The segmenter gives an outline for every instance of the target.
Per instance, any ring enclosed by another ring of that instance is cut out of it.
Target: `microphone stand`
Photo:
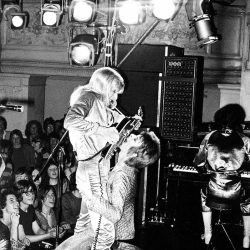
[[[64,151],[62,147],[60,147],[59,150],[58,161],[59,163],[57,167],[58,169],[58,175],[57,192],[57,199],[56,216],[56,234],[55,249],[58,247],[59,243],[60,226],[59,220],[60,222],[61,210],[61,201],[62,195],[63,181],[61,181],[61,177],[62,177],[61,173],[64,168],[63,165],[63,161]]]
[[[68,130],[66,130],[62,137],[61,137],[59,141],[54,148],[48,158],[44,164],[42,168],[35,178],[34,181],[35,182],[40,178],[46,169],[49,161],[52,159],[53,159],[53,155],[54,155],[56,151],[59,147],[66,136],[68,132]]]
[[[62,143],[68,132],[68,130],[67,129],[56,145],[53,149],[51,153],[48,158],[44,164],[42,168],[36,177],[35,176],[34,182],[38,180],[47,168],[48,164],[51,159],[53,159],[53,156],[58,148],[59,148],[59,154],[58,174],[57,193],[57,201],[56,220],[57,224],[56,227],[56,236],[55,249],[59,244],[59,233],[60,235],[59,229],[60,231],[59,224],[61,223],[59,223],[61,208],[61,196],[62,192],[61,181],[61,171],[63,168],[63,157],[64,151],[62,147],[60,146]]]

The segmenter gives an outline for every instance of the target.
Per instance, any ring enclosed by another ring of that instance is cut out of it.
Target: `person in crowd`
[[[59,162],[59,148],[56,149],[56,150],[54,150],[55,148],[57,144],[59,141],[59,135],[54,132],[53,132],[48,135],[47,140],[46,147],[43,153],[43,158],[45,159],[49,158],[50,154],[54,151],[54,155],[53,153],[52,158],[55,162]]]
[[[32,139],[31,146],[33,147],[35,154],[35,167],[39,169],[41,169],[45,161],[44,159],[44,155],[42,155],[46,152],[44,152],[45,144],[43,139],[41,138],[43,137],[39,137]]]
[[[60,120],[55,120],[54,127],[54,132],[58,134],[58,136],[60,131],[63,127],[64,119],[58,119]]]
[[[42,177],[40,177],[35,181],[34,181],[38,174],[39,174],[39,170],[38,168],[34,168],[32,172],[31,171],[31,176],[34,183],[36,187],[37,194],[35,200],[33,204],[34,208],[37,208],[39,201],[41,201],[41,195],[40,188]]]
[[[72,233],[75,227],[76,222],[80,212],[81,202],[82,201],[80,192],[79,191],[76,186],[76,175],[74,172],[71,176],[69,186],[69,192],[63,194],[62,199],[62,222],[66,223],[70,225],[71,233]]]
[[[21,167],[23,168],[19,168],[14,175],[14,184],[17,184],[18,181],[23,180],[30,180],[31,178],[30,174],[29,173],[25,167]]]
[[[245,112],[242,106],[238,104],[228,104],[217,111],[214,116],[214,120],[217,125],[218,129],[213,131],[206,135],[201,144],[199,151],[195,157],[194,163],[198,171],[204,173],[210,173],[210,178],[207,186],[201,190],[202,208],[202,214],[204,226],[204,236],[205,244],[208,245],[212,237],[212,208],[219,207],[231,207],[240,204],[241,211],[243,216],[244,231],[243,244],[243,248],[249,248],[250,242],[250,197],[242,185],[240,174],[248,164],[250,157],[250,139],[242,133],[242,125],[245,119]]]
[[[119,133],[116,128],[111,126],[115,123],[118,123],[125,117],[114,110],[117,101],[118,95],[123,93],[124,89],[124,80],[120,74],[114,69],[107,67],[102,67],[93,73],[88,84],[75,89],[71,95],[70,100],[70,108],[64,120],[64,127],[69,130],[69,135],[72,146],[77,155],[78,161],[78,167],[76,175],[77,188],[82,192],[90,192],[90,178],[96,184],[93,192],[100,194],[108,179],[109,165],[102,162],[100,151],[109,143],[116,143],[119,139]],[[105,219],[103,219],[99,228],[100,236],[96,245],[96,249],[106,249],[111,246],[114,240],[114,224]],[[90,212],[92,226],[94,231],[97,229],[99,215],[93,212]],[[76,223],[76,229],[79,230],[84,226],[80,223]],[[103,196],[107,199],[107,195],[104,191]],[[100,183],[100,176],[102,181]]]
[[[7,249],[18,250],[25,249],[26,245],[29,245],[29,241],[25,238],[21,242],[18,237],[19,215],[19,203],[17,199],[16,195],[12,189],[6,189],[0,193],[0,240],[5,240],[5,247],[2,249]]]
[[[125,142],[121,145],[117,163],[110,173],[107,185],[108,200],[99,195],[86,193],[83,194],[83,201],[87,203],[89,209],[95,211],[115,224],[115,230],[116,240],[113,245],[112,249],[138,249],[138,248],[128,243],[132,243],[135,235],[134,222],[134,211],[136,190],[137,174],[139,170],[155,162],[158,158],[160,154],[160,142],[156,135],[152,132],[143,132],[138,135],[131,134]],[[88,249],[89,240],[87,239],[86,243],[82,240],[86,232],[75,232],[75,235],[70,238],[59,246],[57,250],[63,249],[67,249],[71,250],[76,249]],[[81,210],[80,218],[85,220],[84,211]]]
[[[9,140],[10,136],[10,131],[5,130],[7,129],[7,120],[2,116],[0,116],[0,140],[5,139],[5,140]]]
[[[0,140],[0,163],[1,161],[0,170],[0,188],[2,189],[11,186],[13,182],[13,165],[9,157],[10,146],[10,142],[7,140],[4,139]]]
[[[45,137],[46,139],[49,135],[50,134],[55,131],[54,127],[55,121],[52,117],[49,117],[45,119],[43,124],[43,128]]]
[[[17,189],[18,199],[20,203],[20,207],[19,211],[20,217],[19,224],[20,222],[19,229],[19,239],[23,239],[27,237],[30,242],[30,245],[28,249],[37,249],[38,245],[36,243],[44,240],[56,237],[56,229],[54,228],[50,229],[46,231],[41,228],[38,224],[37,219],[33,205],[35,199],[36,191],[36,187],[32,181],[24,180],[20,180],[17,184]]]
[[[14,166],[14,172],[15,172],[21,167],[26,167],[29,172],[35,165],[35,153],[33,147],[29,145],[24,143],[23,137],[21,131],[17,129],[16,129],[12,131],[11,132],[10,136],[11,146],[10,155],[12,162]]]
[[[39,204],[36,210],[35,211],[37,218],[38,225],[45,231],[49,231],[48,230],[53,228],[57,226],[56,216],[53,209],[55,207],[56,197],[56,191],[55,191],[54,187],[49,185],[50,186],[46,186],[40,190],[40,198]]]
[[[31,145],[33,139],[37,138],[41,138],[43,135],[43,131],[42,126],[40,122],[36,120],[32,120],[28,122],[25,129],[25,137],[26,135],[25,143]]]
[[[58,177],[59,179],[58,173],[59,175],[58,169],[58,165],[52,161],[51,160],[48,164],[48,166],[47,171],[46,171],[41,183],[41,187],[43,187],[49,185],[53,186],[56,191],[56,195],[58,198],[58,184],[59,186]],[[64,175],[63,171],[61,171],[61,179],[60,177],[61,182],[61,186],[62,194],[68,191],[68,181],[66,177]]]

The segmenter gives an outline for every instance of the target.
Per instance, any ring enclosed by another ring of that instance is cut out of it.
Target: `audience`
[[[39,168],[40,169],[41,169],[45,161],[44,157],[45,158],[43,154],[46,152],[44,152],[45,148],[45,144],[44,140],[40,137],[38,137],[33,139],[32,140],[31,145],[33,148],[35,153],[34,158],[35,156],[35,167]]]
[[[54,128],[55,120],[51,117],[49,117],[45,119],[43,124],[44,136],[47,141],[48,136],[53,132],[54,132]]]
[[[76,186],[76,175],[74,172],[71,176],[69,185],[69,189],[70,191],[62,195],[62,221],[65,223],[69,224],[71,228],[71,232],[73,233],[77,219],[79,215],[81,206],[81,201],[82,201],[80,193]]]
[[[53,186],[56,191],[56,196],[58,196],[58,166],[52,161],[51,160],[48,164],[48,167],[41,184],[42,187],[49,185]],[[65,193],[68,189],[68,181],[65,177],[63,171],[61,171],[62,177],[60,178],[61,182],[62,193]]]
[[[47,185],[49,186],[46,186],[40,190],[40,194],[41,194],[39,203],[37,208],[35,211],[37,218],[38,225],[45,231],[47,231],[50,229],[54,228],[57,224],[56,220],[56,216],[53,209],[55,207],[56,199],[56,192],[53,186]]]
[[[30,178],[31,178],[29,173],[25,167],[21,167],[23,168],[19,168],[14,175],[14,182],[16,185],[18,181],[19,182],[21,180],[30,180]]]
[[[11,151],[10,156],[14,166],[14,172],[16,172],[20,167],[24,167],[25,166],[29,171],[34,167],[35,163],[35,153],[33,148],[29,145],[24,143],[23,137],[21,131],[17,129],[16,129],[11,132],[10,137],[11,147]]]
[[[25,249],[26,245],[29,245],[29,241],[25,238],[21,242],[18,237],[19,215],[19,204],[17,198],[15,194],[12,190],[8,189],[10,190],[5,190],[1,193],[0,198],[0,241],[4,240],[5,241],[5,245],[0,249],[19,249],[17,250]]]
[[[13,165],[9,157],[10,142],[7,140],[4,139],[0,140],[0,156],[1,154],[0,161],[0,187],[1,189],[6,188],[12,185],[13,181]]]
[[[32,181],[24,180],[20,180],[17,184],[18,195],[18,199],[20,203],[20,207],[19,212],[20,215],[19,236],[20,239],[28,238],[30,242],[30,245],[28,249],[37,249],[37,242],[48,239],[57,237],[56,236],[56,230],[55,228],[47,230],[48,231],[43,230],[39,225],[37,221],[37,217],[33,205],[35,199],[36,193],[36,188]]]
[[[25,129],[25,133],[26,139],[25,141],[26,143],[31,145],[33,139],[42,137],[43,136],[43,132],[41,123],[38,121],[36,120],[32,120],[28,122]]]
[[[32,172],[31,173],[31,177],[36,187],[37,195],[33,204],[34,208],[37,208],[38,204],[38,203],[41,199],[40,186],[42,178],[40,176],[35,182],[34,180],[39,173],[39,169],[38,168],[34,168]]]
[[[7,127],[7,123],[6,119],[2,116],[0,116],[0,137],[1,141],[3,139],[9,140],[10,136],[10,131],[6,131]]]

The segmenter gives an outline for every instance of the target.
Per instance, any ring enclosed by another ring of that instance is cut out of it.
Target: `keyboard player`
[[[212,228],[211,224],[212,218],[212,209],[217,207],[227,209],[236,204],[240,206],[241,211],[243,218],[243,224],[244,228],[243,235],[243,249],[248,249],[250,245],[250,195],[243,187],[241,179],[241,173],[248,164],[249,160],[250,139],[242,134],[237,127],[245,118],[245,113],[243,108],[237,104],[229,104],[215,112],[214,120],[218,122],[222,126],[217,130],[213,131],[206,135],[201,144],[199,151],[195,157],[194,164],[198,172],[203,173],[210,173],[210,177],[207,186],[201,190],[202,210],[202,214],[204,226],[204,234],[205,244],[209,244],[212,236]]]

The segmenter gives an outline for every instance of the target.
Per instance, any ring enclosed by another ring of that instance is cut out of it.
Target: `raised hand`
[[[11,225],[14,227],[18,227],[19,223],[19,221],[20,215],[17,213],[12,213],[10,219],[11,217]]]

